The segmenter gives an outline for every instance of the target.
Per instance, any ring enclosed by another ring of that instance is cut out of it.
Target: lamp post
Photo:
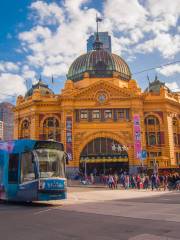
[[[88,158],[86,156],[85,160],[84,164],[85,162],[85,181],[87,178],[87,160]]]
[[[154,162],[153,167],[153,172],[154,174],[158,174],[158,165],[156,161],[156,159],[154,159],[153,164]]]

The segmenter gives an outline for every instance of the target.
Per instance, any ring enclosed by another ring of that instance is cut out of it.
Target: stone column
[[[169,161],[170,166],[174,166],[176,165],[176,161],[174,153],[174,144],[173,131],[172,114],[173,113],[167,112],[169,113],[165,113],[165,125],[167,126],[167,130],[165,132],[165,150],[166,154],[169,158],[168,163]]]
[[[13,135],[13,139],[18,139],[19,137],[19,131],[20,125],[19,127],[20,122],[18,116],[19,115],[14,115],[14,124]]]
[[[39,138],[39,115],[37,113],[33,112],[34,113],[31,113],[30,119],[31,123],[30,128],[30,135],[31,139],[33,139],[38,140]]]

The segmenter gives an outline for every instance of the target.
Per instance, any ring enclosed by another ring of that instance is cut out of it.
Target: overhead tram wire
[[[149,71],[154,70],[159,68],[163,68],[165,66],[171,65],[177,63],[179,63],[180,61],[180,60],[179,60],[172,62],[158,66],[146,69],[143,70],[138,72],[132,73],[132,75],[135,75],[143,73]]]
[[[143,70],[138,72],[132,73],[132,75],[135,75],[143,73],[149,71],[164,67],[165,66],[171,65],[177,63],[179,63],[180,61],[180,60],[179,60],[172,62],[158,66],[146,69]],[[17,97],[17,95],[12,95],[0,92],[0,95],[2,95],[10,97]],[[179,88],[173,88],[175,89],[170,89],[173,90],[179,90]],[[52,84],[54,84],[54,79],[52,78],[53,79]]]

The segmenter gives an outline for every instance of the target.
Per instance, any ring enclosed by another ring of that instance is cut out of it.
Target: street
[[[69,188],[68,200],[64,201],[26,204],[4,203],[0,203],[0,239],[5,240],[17,239],[20,240],[28,240],[32,239],[45,240],[49,239],[74,240],[85,239],[113,240],[118,239],[123,240],[127,239],[134,240],[151,240],[180,239],[180,193],[176,192],[158,192],[131,190],[126,191],[122,190],[116,190],[88,188],[75,188]]]

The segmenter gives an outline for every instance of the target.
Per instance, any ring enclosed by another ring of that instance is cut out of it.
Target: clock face
[[[104,94],[99,94],[98,99],[98,100],[100,103],[104,103],[106,100],[106,95]]]

